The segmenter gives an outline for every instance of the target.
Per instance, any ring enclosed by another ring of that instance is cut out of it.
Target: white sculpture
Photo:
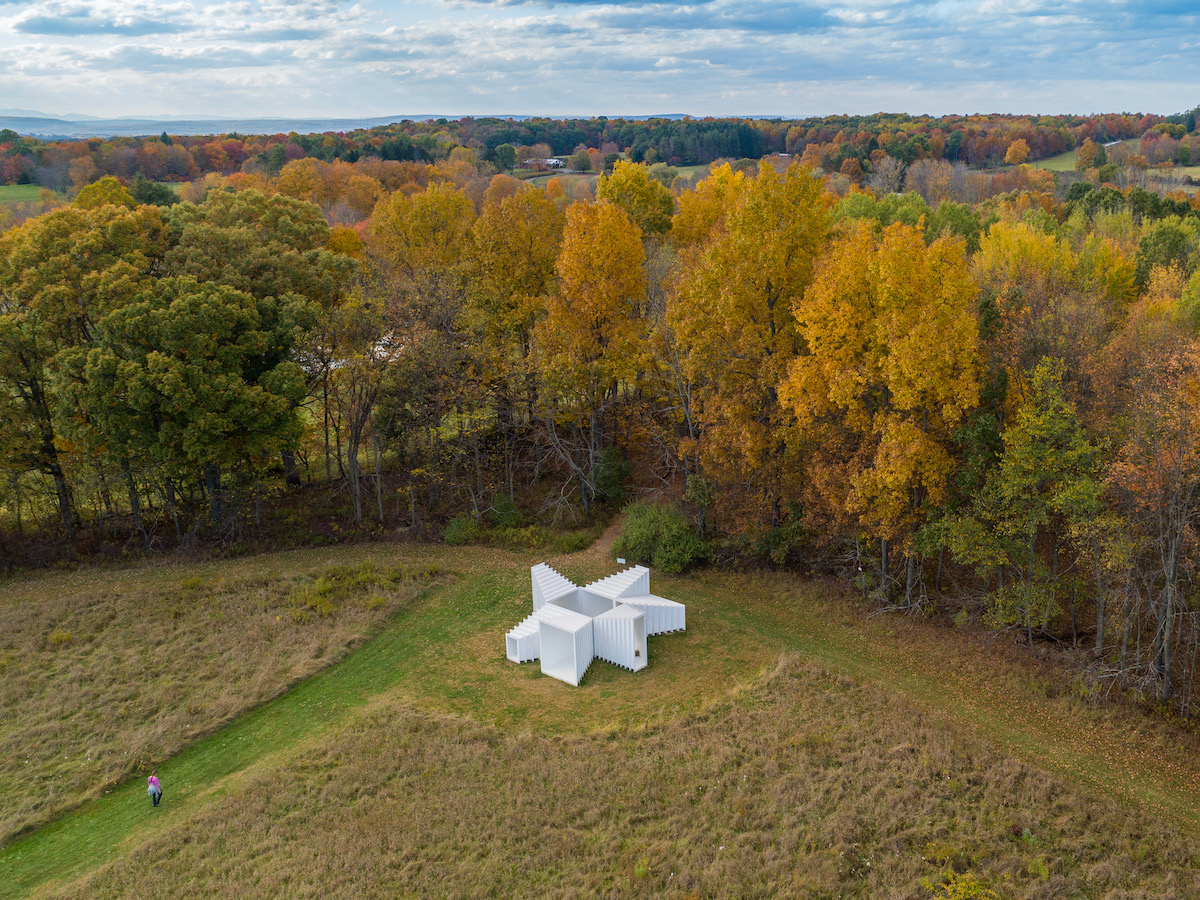
[[[531,567],[533,613],[506,635],[507,659],[519,663],[540,659],[543,673],[577,686],[595,657],[636,672],[647,664],[647,636],[685,630],[686,624],[685,605],[650,594],[648,568],[636,566],[580,588],[544,563]]]

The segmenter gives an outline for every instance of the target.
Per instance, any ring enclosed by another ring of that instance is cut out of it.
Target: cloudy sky
[[[410,113],[592,115],[687,113],[694,115],[798,115],[887,111],[934,114],[980,112],[1179,112],[1200,104],[1200,17],[1196,0],[945,0],[929,3],[912,0],[678,0],[668,3],[583,0],[432,0],[428,2],[277,0],[214,3],[203,0],[0,0],[0,108],[28,108],[56,114],[359,117]]]

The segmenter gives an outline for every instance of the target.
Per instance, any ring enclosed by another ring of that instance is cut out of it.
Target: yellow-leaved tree
[[[554,268],[559,252],[565,220],[564,215],[544,191],[528,188],[519,184],[518,190],[510,194],[500,194],[486,202],[481,215],[472,228],[467,267],[470,280],[468,314],[470,328],[488,344],[503,347],[523,358],[528,355],[532,328],[544,309],[547,297],[552,293],[555,280]]]
[[[880,581],[890,578],[889,547],[898,544],[906,556],[905,597],[913,603],[917,572],[913,538],[929,504],[941,504],[954,466],[951,435],[978,401],[976,289],[970,278],[961,240],[943,238],[926,245],[922,228],[895,223],[877,237],[872,224],[861,222],[832,248],[794,313],[805,350],[791,362],[781,393],[814,453],[810,463],[822,488],[880,542]]]
[[[412,195],[398,191],[378,203],[368,223],[367,240],[374,275],[363,288],[364,301],[376,297],[385,307],[383,338],[404,349],[390,361],[389,370],[407,375],[388,380],[381,403],[389,409],[394,439],[402,429],[407,434],[397,443],[408,446],[410,471],[435,471],[447,457],[468,471],[474,501],[482,494],[481,429],[474,424],[487,415],[487,397],[472,356],[473,347],[459,332],[468,293],[467,256],[476,208],[454,184],[440,183]],[[430,504],[436,503],[437,481],[430,481]],[[414,436],[420,429],[428,432],[419,440]]]
[[[717,167],[692,190],[682,193],[679,198],[679,208],[672,223],[671,239],[681,252],[691,248],[701,248],[712,234],[716,226],[723,223],[734,198],[744,189],[745,172],[741,170],[735,171],[727,163]]]
[[[799,337],[791,303],[807,289],[829,228],[828,204],[820,183],[808,168],[793,164],[783,175],[764,165],[755,179],[733,174],[726,166],[704,181],[681,210],[677,240],[689,242],[680,249],[680,272],[666,316],[678,341],[700,422],[699,440],[688,446],[704,476],[716,486],[715,504],[729,528],[751,530],[764,524],[779,525],[786,519],[788,503],[798,496],[799,472],[787,452],[793,413],[779,403],[777,387],[799,349]]]
[[[574,204],[567,208],[561,249],[556,265],[559,288],[548,297],[545,316],[534,329],[534,349],[540,381],[538,404],[548,441],[580,490],[580,499],[587,510],[597,495],[602,453],[613,446],[614,427],[607,413],[618,403],[623,391],[633,386],[644,363],[646,281],[641,231],[621,208],[608,202]]]
[[[1067,241],[1023,220],[993,223],[971,261],[971,272],[981,291],[983,354],[993,382],[998,378],[1011,384],[1022,383],[1042,358],[1057,358],[1066,363],[1068,393],[1075,398],[1086,421],[1105,403],[1093,384],[1095,361],[1133,298],[1132,263],[1113,243],[1092,237],[1082,241],[1078,256]]]
[[[662,234],[670,230],[674,211],[674,200],[669,190],[660,182],[650,177],[647,166],[618,159],[610,176],[600,175],[596,185],[596,196],[598,200],[610,202],[622,208],[645,235]]]
[[[409,194],[398,191],[378,203],[369,221],[368,232],[374,257],[395,274],[413,281],[452,269],[459,263],[467,243],[467,236],[475,217],[474,207],[466,196],[452,184],[432,184],[421,193]]]
[[[477,370],[490,395],[497,437],[503,442],[507,490],[512,495],[521,436],[535,419],[536,377],[531,357],[533,326],[545,313],[547,301],[556,288],[555,268],[566,216],[543,190],[532,189],[517,180],[497,175],[480,216],[473,226],[466,260],[467,290],[461,323],[463,333],[470,342]]]

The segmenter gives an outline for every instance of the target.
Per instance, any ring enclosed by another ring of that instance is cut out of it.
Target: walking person
[[[148,793],[152,801],[153,806],[158,807],[162,794],[161,786],[157,774],[156,768],[148,778]]]

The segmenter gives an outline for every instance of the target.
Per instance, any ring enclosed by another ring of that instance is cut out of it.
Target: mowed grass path
[[[967,725],[1004,751],[1200,836],[1200,760],[1195,740],[1109,715],[1050,689],[1022,665],[999,662],[993,648],[974,647],[970,635],[890,616],[865,620],[849,601],[836,598],[836,587],[785,576],[704,575],[694,578],[654,578],[654,589],[689,605],[688,632],[650,640],[650,666],[636,676],[597,662],[578,691],[539,674],[536,664],[516,667],[504,660],[503,633],[527,612],[529,555],[487,550],[403,545],[299,551],[194,567],[158,566],[130,575],[170,583],[195,573],[211,577],[235,570],[238,577],[292,572],[371,559],[381,564],[441,564],[459,575],[453,583],[429,589],[369,643],[339,663],[158,767],[167,793],[163,808],[151,809],[140,777],[0,851],[0,897],[26,896],[47,882],[62,882],[128,852],[159,830],[214,801],[241,780],[228,777],[282,757],[302,741],[322,735],[384,693],[422,709],[460,714],[511,731],[565,733],[634,729],[700,711],[755,681],[786,649],[911,697],[945,719]],[[584,581],[612,570],[605,545],[552,562],[570,577]],[[77,576],[58,574],[8,587],[5,598],[54,589],[57,581]]]

